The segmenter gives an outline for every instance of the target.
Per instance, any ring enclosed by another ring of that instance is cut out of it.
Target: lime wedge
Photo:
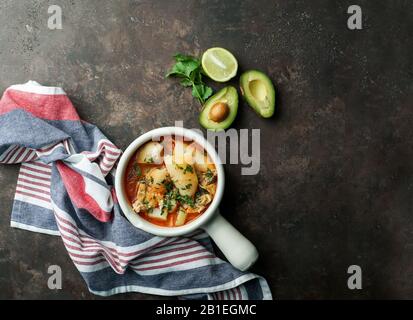
[[[223,48],[218,47],[214,47],[209,49],[205,51],[202,57],[202,67],[206,75],[213,80],[220,82],[225,82],[229,80],[235,76],[237,72],[238,68],[238,63],[236,59],[232,53],[227,50]]]

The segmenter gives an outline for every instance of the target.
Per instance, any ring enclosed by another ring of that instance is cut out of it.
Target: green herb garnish
[[[188,165],[187,165],[184,170],[183,172],[184,174],[188,172],[193,173],[193,169],[192,166]]]
[[[212,171],[208,168],[206,174],[205,172],[205,176],[209,179],[211,179],[214,175]]]
[[[192,87],[192,93],[193,97],[197,98],[200,102],[203,105],[207,99],[211,96],[213,92],[212,88],[205,85],[202,79],[202,68],[200,60],[194,57],[180,54],[177,54],[174,56],[176,63],[167,74],[166,77],[174,77],[181,78],[180,82],[182,86],[187,87]]]
[[[129,172],[128,177],[129,181],[130,179],[134,179],[136,177],[140,177],[142,173],[140,168],[138,164],[136,163],[134,163],[132,170]]]
[[[169,213],[172,209],[175,204],[176,199],[177,195],[177,190],[175,189],[170,189],[166,195],[165,194],[164,203],[164,207],[166,207]]]
[[[183,196],[179,194],[177,196],[177,200],[181,203],[183,203],[189,205],[190,207],[194,207],[195,206],[194,199],[187,195]]]
[[[172,181],[168,181],[170,182],[165,183],[165,187],[167,191],[168,192],[172,191],[174,187],[174,185]]]
[[[190,183],[186,185],[182,188],[180,189],[184,190],[187,190],[191,188],[192,186],[192,184]]]
[[[187,195],[184,196],[180,194],[176,188],[172,188],[167,192],[165,196],[163,205],[169,210],[170,212],[175,205],[176,201],[180,202],[182,204],[186,204],[194,208],[195,204],[195,203],[193,198]],[[184,187],[190,188],[192,184],[189,184]]]

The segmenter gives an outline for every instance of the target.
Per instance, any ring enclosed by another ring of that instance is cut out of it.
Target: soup
[[[185,142],[182,137],[169,136],[161,138],[159,142],[153,141],[148,142],[139,148],[128,164],[125,177],[125,187],[127,196],[135,213],[153,224],[166,227],[176,227],[184,225],[199,217],[210,205],[215,195],[217,183],[217,175],[215,166],[204,149],[194,142]]]

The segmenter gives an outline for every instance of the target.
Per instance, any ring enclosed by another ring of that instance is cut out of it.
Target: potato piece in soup
[[[162,164],[163,160],[162,154],[163,152],[163,147],[161,143],[151,141],[147,143],[139,149],[139,151],[137,155],[137,162],[140,164]]]
[[[214,169],[215,167],[212,161],[206,153],[206,152],[202,150],[198,147],[193,144],[190,144],[185,150],[184,156],[184,160],[188,163],[194,165],[196,170],[200,172],[205,172],[209,169]]]
[[[178,189],[179,193],[184,196],[188,196],[192,197],[196,192],[198,188],[198,179],[194,169],[192,166],[184,162],[180,163],[175,162],[172,156],[165,156],[164,161],[169,174],[174,184]]]
[[[168,172],[165,167],[160,167],[162,168],[154,168],[149,171],[147,175],[147,176],[150,181],[152,188],[161,193],[165,193],[166,191],[165,183],[169,180],[169,176]]]

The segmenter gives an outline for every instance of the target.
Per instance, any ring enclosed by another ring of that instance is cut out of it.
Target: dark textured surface
[[[221,212],[258,246],[261,256],[253,271],[267,277],[275,298],[413,298],[413,117],[412,54],[413,6],[410,1],[358,1],[364,12],[364,30],[351,32],[346,27],[348,1],[101,1],[27,1],[1,0],[0,8],[0,91],[15,83],[36,80],[44,84],[64,87],[84,119],[96,124],[122,149],[134,138],[147,130],[183,120],[186,127],[197,128],[198,104],[191,98],[189,90],[181,89],[174,80],[165,80],[163,76],[176,52],[198,54],[212,46],[225,46],[237,56],[241,69],[257,68],[267,72],[274,81],[278,92],[277,115],[271,120],[260,119],[245,104],[241,105],[235,128],[261,128],[261,172],[256,176],[240,176],[240,166],[227,164],[227,190]],[[60,239],[9,228],[9,218],[18,167],[2,166],[0,170],[0,298],[93,298],[66,253]],[[53,292],[47,288],[47,266],[58,263],[63,269],[63,290]],[[60,4],[63,10],[63,30],[52,31],[47,28],[47,9],[49,4]],[[363,268],[363,291],[347,290],[347,266],[357,264]],[[141,294],[127,294],[117,298],[152,298]]]

